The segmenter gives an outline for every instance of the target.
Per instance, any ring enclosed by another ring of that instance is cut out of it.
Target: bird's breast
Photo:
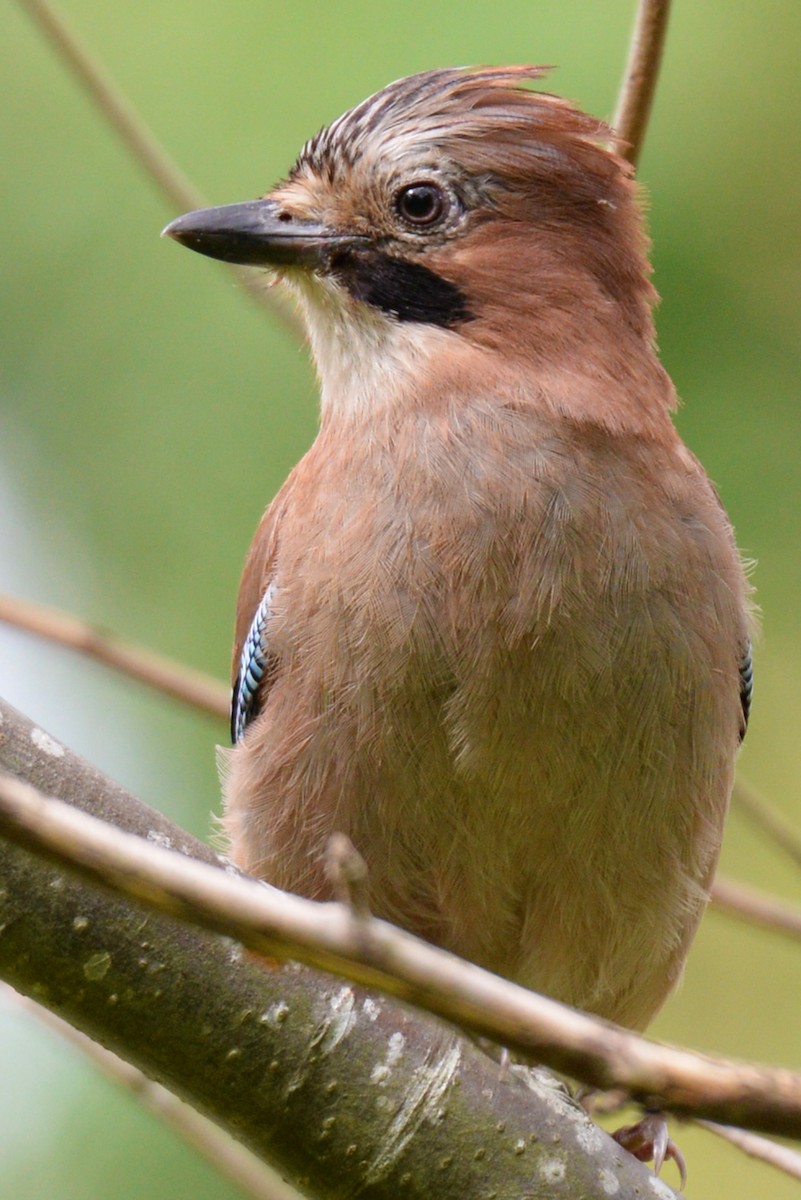
[[[320,445],[311,494],[295,498],[278,540],[271,647],[279,657],[277,677],[241,762],[252,803],[246,814],[229,818],[250,844],[245,863],[291,890],[324,895],[320,863],[326,834],[345,829],[368,860],[376,911],[475,960],[580,1005],[638,1024],[654,1010],[678,968],[717,854],[739,721],[736,646],[743,627],[741,577],[726,523],[703,476],[669,448],[610,441],[487,404],[445,418],[427,415],[353,449],[347,466]]]

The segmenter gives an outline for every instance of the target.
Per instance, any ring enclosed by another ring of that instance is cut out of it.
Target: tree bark
[[[439,1197],[443,1200],[485,1200],[489,1197],[632,1199],[646,1195],[675,1196],[673,1191],[605,1135],[542,1073],[506,1074],[479,1048],[443,1022],[325,974],[298,966],[271,967],[243,952],[238,943],[148,911],[8,843],[0,842],[0,975],[194,1105],[276,1167],[298,1188],[319,1199],[354,1194],[373,1200]],[[209,863],[219,862],[214,852],[133,797],[9,707],[0,703],[0,769],[119,827]]]

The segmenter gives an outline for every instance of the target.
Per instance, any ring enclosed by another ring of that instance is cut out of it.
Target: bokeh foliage
[[[157,238],[171,211],[158,197],[19,10],[10,2],[0,11],[0,161],[4,165],[0,388],[0,587],[68,608],[218,674],[226,674],[233,602],[243,553],[260,513],[315,432],[315,385],[302,350],[213,266]],[[755,714],[741,763],[750,778],[801,824],[798,723],[801,716],[801,506],[800,471],[801,109],[801,7],[793,0],[718,0],[702,5],[676,0],[664,70],[640,175],[649,190],[661,351],[684,399],[678,425],[717,483],[754,570],[765,632],[758,647]],[[550,85],[602,116],[612,110],[633,11],[632,0],[504,0],[382,5],[359,0],[282,6],[247,0],[148,0],[124,6],[69,0],[67,13],[212,203],[256,196],[282,174],[309,133],[391,78],[439,64],[526,61],[559,64]],[[21,1016],[0,1012],[0,1192],[18,1197],[218,1198],[230,1194],[194,1156]],[[0,683],[6,696],[109,771],[199,833],[207,832],[218,798],[211,745],[226,732],[57,652],[0,632]],[[656,1022],[656,1035],[696,1047],[801,1066],[801,949],[710,914],[693,949],[684,986]],[[791,1198],[797,1188],[694,1130],[681,1132],[693,1200]],[[723,855],[728,873],[800,900],[801,879],[737,813]]]

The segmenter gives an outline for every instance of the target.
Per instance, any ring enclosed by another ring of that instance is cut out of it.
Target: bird
[[[232,750],[226,766],[224,822],[234,862],[265,881],[319,901],[332,898],[324,851],[332,833],[345,832],[367,863],[371,912],[509,979],[634,1030],[644,1029],[676,985],[709,894],[752,692],[750,589],[719,494],[672,424],[676,393],[656,351],[648,239],[634,170],[611,147],[609,126],[537,85],[544,67],[439,68],[398,80],[351,109],[308,140],[287,177],[260,199],[185,214],[164,232],[202,255],[265,270],[293,295],[303,320],[320,383],[320,425],[316,440],[269,505],[249,550],[239,593],[233,661]]]

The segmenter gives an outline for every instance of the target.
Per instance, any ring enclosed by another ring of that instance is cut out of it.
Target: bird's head
[[[635,342],[651,347],[653,290],[648,280],[647,247],[630,167],[607,148],[609,128],[557,97],[524,86],[544,73],[541,67],[434,70],[394,82],[320,131],[304,146],[288,178],[261,199],[190,213],[175,220],[165,232],[188,247],[223,261],[269,268],[299,296],[324,386],[340,391],[377,356],[395,377],[414,371],[432,354],[501,350],[506,360],[547,369],[558,359],[586,360],[590,342],[608,357],[613,342],[624,359]]]

